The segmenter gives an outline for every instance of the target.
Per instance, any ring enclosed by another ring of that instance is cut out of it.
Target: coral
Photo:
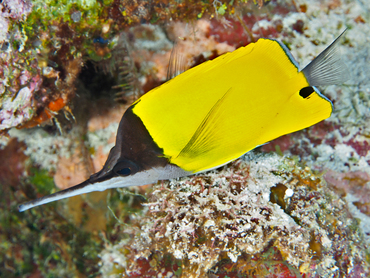
[[[135,1],[98,1],[94,0],[84,1],[44,1],[8,0],[1,3],[0,21],[1,27],[0,40],[2,52],[0,58],[0,97],[2,101],[0,117],[0,131],[5,131],[12,127],[31,127],[50,122],[61,109],[65,107],[64,111],[71,112],[68,105],[75,95],[75,81],[84,63],[91,61],[104,63],[108,60],[124,63],[126,57],[130,57],[130,53],[123,45],[121,32],[129,26],[146,23],[160,23],[187,18],[195,18],[216,14],[220,16],[230,14],[226,10],[232,12],[232,4],[222,4],[224,11],[220,13],[220,7],[206,2],[192,2],[190,10],[185,3],[174,1],[156,1],[155,6]],[[166,48],[171,49],[169,42],[164,39],[164,33],[160,31],[161,37],[155,37],[146,42],[157,44],[167,44]],[[131,78],[133,74],[136,83],[134,89],[140,91],[133,64],[129,58],[128,62]],[[138,25],[144,28],[160,30],[160,28],[150,25]],[[111,60],[118,57],[117,52],[121,55],[120,60]],[[118,84],[122,83],[122,77],[118,76]],[[135,43],[143,44],[139,37]],[[244,5],[235,1],[234,6]],[[152,30],[147,34],[156,35]],[[54,102],[59,104],[56,108]]]
[[[181,277],[192,277],[203,276],[210,271],[218,275],[217,265],[222,261],[229,265],[227,272],[262,277],[269,271],[277,274],[290,273],[291,277],[299,277],[299,272],[307,277],[324,277],[350,275],[346,277],[369,274],[369,262],[366,258],[367,251],[363,241],[363,235],[359,232],[357,220],[353,219],[345,202],[340,200],[336,194],[328,188],[322,177],[314,175],[309,168],[302,168],[294,161],[274,155],[264,155],[256,153],[249,154],[220,171],[211,172],[156,185],[149,200],[146,217],[138,220],[139,231],[129,240],[125,240],[115,247],[111,247],[102,253],[104,275],[120,269],[126,275],[149,275],[157,271],[163,275],[171,271],[177,271],[176,265],[181,266]],[[108,255],[114,249],[121,261],[107,261]],[[152,267],[148,270],[142,261],[147,261]],[[173,261],[163,268],[163,263],[168,260]],[[254,260],[252,265],[244,262]]]
[[[0,5],[0,18],[1,22],[0,37],[0,43],[1,43],[7,40],[7,33],[12,23],[12,20],[17,21],[21,21],[25,19],[31,11],[32,4],[29,1],[25,0],[4,0]]]
[[[284,6],[269,2],[272,3],[266,7],[268,13],[261,12],[255,7],[244,7],[244,9],[234,11],[236,15],[232,14],[221,19],[217,18],[213,18],[210,23],[210,27],[207,35],[214,37],[217,42],[227,42],[228,44],[237,47],[244,46],[261,38],[276,38],[283,30],[283,21],[278,17],[282,17],[291,12],[296,12],[296,6],[292,3],[286,3]],[[269,13],[278,15],[277,19],[269,17]],[[293,26],[298,24],[296,21]]]
[[[7,163],[0,163],[0,184],[5,184],[16,185],[19,181],[20,177],[24,176],[25,172],[25,167],[26,169],[25,162],[28,157],[23,153],[26,148],[26,144],[18,142],[16,138],[12,138],[4,149],[0,150],[0,154],[3,162]]]
[[[42,83],[41,72],[37,65],[36,61],[32,59],[32,55],[29,53],[13,53],[11,51],[2,51],[0,54],[0,64],[2,65],[0,71],[0,78],[1,82],[0,89],[1,106],[0,115],[0,130],[7,129],[14,126],[17,126],[31,119],[35,112],[32,108],[32,98],[34,93],[39,90]]]
[[[70,138],[61,136],[49,136],[47,132],[39,128],[40,129],[21,131],[16,129],[10,130],[10,135],[20,141],[25,142],[28,146],[24,153],[31,158],[34,164],[47,170],[54,170],[58,161],[58,156],[69,156],[69,149],[73,143]]]
[[[370,57],[367,45],[367,38],[363,38],[359,33],[370,33],[370,27],[362,22],[370,13],[367,5],[352,6],[352,2],[348,1],[324,1],[317,5],[308,5],[302,1],[298,1],[299,6],[305,5],[302,13],[292,13],[281,19],[284,27],[281,34],[288,32],[294,36],[284,36],[283,40],[290,48],[294,56],[302,66],[312,59],[307,53],[319,53],[318,47],[312,47],[332,40],[332,33],[326,32],[327,28],[334,30],[348,28],[343,41],[344,46],[341,50],[343,60],[347,65],[350,78],[343,87],[331,86],[319,89],[334,102],[334,110],[332,116],[327,120],[300,132],[284,136],[261,148],[265,151],[278,151],[287,155],[295,155],[308,166],[317,171],[324,172],[324,177],[333,190],[348,201],[352,213],[361,220],[360,226],[366,235],[370,232],[365,228],[368,221],[369,178],[367,173],[370,173],[369,128],[369,80],[365,76],[369,69],[368,61]],[[301,33],[295,29],[289,30],[285,27],[296,23],[301,20],[304,25]]]

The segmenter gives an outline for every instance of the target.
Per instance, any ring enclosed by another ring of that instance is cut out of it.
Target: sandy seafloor
[[[151,1],[49,1],[3,0],[0,15],[0,129],[2,133],[0,139],[0,277],[369,277],[370,209],[370,1],[272,1],[263,6],[235,1]],[[350,77],[342,84],[318,88],[333,102],[334,109],[330,118],[314,126],[290,135],[286,135],[252,151],[240,159],[217,170],[191,177],[138,187],[100,192],[75,197],[19,213],[16,207],[21,203],[78,184],[100,169],[115,141],[115,134],[122,114],[138,96],[166,81],[167,70],[174,40],[182,70],[196,65],[263,37],[276,39],[285,43],[302,69],[346,28],[339,50]]]

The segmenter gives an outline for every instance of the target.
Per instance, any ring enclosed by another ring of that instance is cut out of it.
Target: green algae
[[[53,178],[48,171],[44,169],[32,168],[30,170],[31,174],[29,177],[29,181],[37,188],[38,192],[44,195],[50,194],[55,188]]]

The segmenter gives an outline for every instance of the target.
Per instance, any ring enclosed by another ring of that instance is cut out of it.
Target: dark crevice
[[[110,73],[106,74],[90,61],[87,61],[83,67],[78,77],[79,80],[84,86],[90,94],[91,99],[110,98],[108,99],[112,99],[117,90],[111,88],[116,85],[117,85],[114,77]]]

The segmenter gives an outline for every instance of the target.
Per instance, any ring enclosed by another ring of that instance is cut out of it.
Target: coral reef
[[[3,197],[0,203],[1,215],[0,276],[69,277],[91,276],[164,277],[216,276],[221,277],[365,277],[369,275],[370,209],[370,143],[369,58],[370,11],[367,1],[274,1],[166,1],[127,1],[123,0],[53,1],[3,0],[0,6],[0,132],[9,136],[0,137],[0,189]],[[281,137],[217,171],[156,185],[90,194],[55,203],[21,214],[16,211],[16,206],[24,201],[45,195],[73,185],[100,169],[114,140],[119,120],[129,104],[140,95],[165,82],[174,40],[184,70],[263,37],[279,39],[288,47],[302,67],[309,62],[345,28],[349,28],[343,38],[342,56],[352,78],[343,85],[318,88],[335,103],[332,118],[305,130]]]
[[[260,154],[252,152],[222,170],[155,185],[149,200],[146,217],[138,218],[132,239],[125,239],[117,246],[109,248],[103,252],[103,269],[106,276],[120,269],[126,277],[148,277],[153,273],[161,273],[165,277],[170,272],[181,270],[181,277],[202,277],[209,273],[216,275],[221,271],[232,277],[236,275],[255,275],[252,277],[264,277],[270,273],[276,274],[285,271],[292,277],[344,277],[357,277],[369,275],[369,265],[366,248],[363,244],[363,236],[358,227],[358,221],[352,218],[346,203],[328,188],[323,178],[314,174],[306,167],[301,167],[295,161],[272,154]],[[121,252],[126,255],[118,261],[112,260]],[[220,261],[229,266],[225,269],[216,266]],[[272,260],[284,262],[284,267],[277,263],[273,264]],[[145,267],[145,261],[151,265],[150,270]]]

